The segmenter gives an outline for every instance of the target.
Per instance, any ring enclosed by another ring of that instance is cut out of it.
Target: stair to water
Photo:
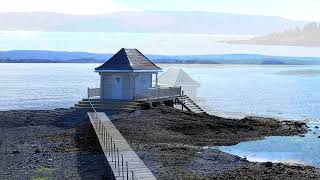
[[[176,101],[180,104],[187,110],[195,113],[205,113],[205,111],[192,100],[189,96],[185,95],[181,96],[180,96],[176,98]]]

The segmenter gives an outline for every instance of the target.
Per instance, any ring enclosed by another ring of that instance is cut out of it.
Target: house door
[[[123,99],[122,94],[122,80],[120,76],[113,76],[113,80],[112,95],[112,99]]]

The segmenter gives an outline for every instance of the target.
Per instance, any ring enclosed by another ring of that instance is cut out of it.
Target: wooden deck
[[[105,113],[97,112],[88,112],[89,118],[93,126],[105,155],[106,158],[112,170],[116,180],[140,180],[138,179],[147,180],[157,180],[152,173],[130,146],[128,143],[118,130],[113,124],[110,120]]]

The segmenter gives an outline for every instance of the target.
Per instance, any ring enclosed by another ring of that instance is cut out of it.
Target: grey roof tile
[[[124,70],[128,71],[141,70],[161,70],[161,68],[160,68],[153,63],[139,51],[136,49],[128,49],[122,48],[121,50],[114,55],[107,61],[102,65],[94,69],[97,71],[110,70]]]

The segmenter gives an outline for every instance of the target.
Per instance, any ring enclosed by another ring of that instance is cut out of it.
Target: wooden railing
[[[134,173],[134,171],[129,169],[129,166],[127,161],[125,161],[123,155],[119,153],[119,150],[117,146],[116,148],[116,143],[115,139],[111,136],[104,124],[102,120],[99,117],[96,110],[90,100],[89,101],[91,106],[93,110],[92,116],[92,120],[91,122],[98,138],[101,146],[112,170],[114,175],[116,179],[129,180],[133,180],[137,179]]]
[[[152,88],[148,88],[145,92],[136,93],[135,96],[135,100],[145,100],[160,99],[167,98],[176,97],[180,96],[182,91],[181,88],[182,87],[156,87]],[[88,98],[96,97],[100,97],[100,88],[88,88]]]
[[[100,97],[100,88],[88,88],[88,98],[95,97]]]
[[[137,94],[136,93],[135,99],[139,100],[140,99],[146,100],[159,99],[167,98],[176,97],[180,96],[182,91],[181,92],[181,87],[158,87],[154,88],[150,88],[145,92]]]

